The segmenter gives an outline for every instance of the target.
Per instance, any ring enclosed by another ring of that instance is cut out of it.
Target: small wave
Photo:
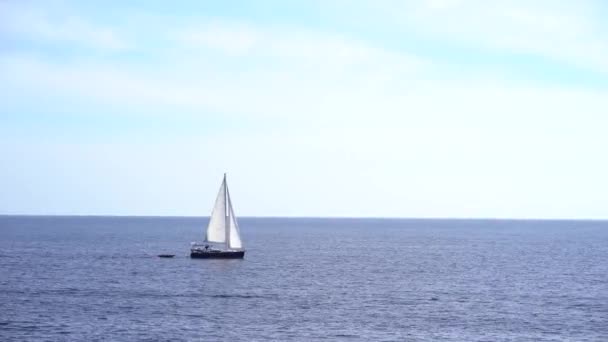
[[[336,334],[333,336],[337,337],[348,338],[359,338],[359,335],[351,334]]]
[[[227,298],[246,299],[272,299],[276,297],[274,296],[264,295],[244,294],[216,294],[214,295],[209,295],[206,297],[217,298]]]
[[[184,314],[181,316],[185,317],[196,318],[205,318],[206,316],[207,315],[197,314]]]

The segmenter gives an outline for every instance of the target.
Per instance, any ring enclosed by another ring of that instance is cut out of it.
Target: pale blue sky
[[[608,5],[602,1],[485,1],[477,0],[363,1],[182,1],[174,4],[164,1],[99,2],[41,1],[2,1],[0,5],[0,214],[208,215],[224,171],[228,172],[237,215],[291,216],[567,218],[608,218],[608,23]]]

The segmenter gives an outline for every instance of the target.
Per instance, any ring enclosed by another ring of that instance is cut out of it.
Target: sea
[[[0,216],[0,341],[452,341],[608,341],[608,221],[587,221],[311,218],[241,218],[239,224],[247,252],[243,260],[205,260],[189,258],[190,242],[202,240],[208,218],[182,217]],[[173,259],[158,258],[161,253],[176,254]]]

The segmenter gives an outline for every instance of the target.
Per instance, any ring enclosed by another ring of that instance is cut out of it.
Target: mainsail
[[[239,232],[238,226],[230,198],[226,178],[224,174],[224,178],[217,196],[207,229],[205,241],[207,242],[220,243],[225,243],[227,248],[232,249],[242,249],[243,247]]]

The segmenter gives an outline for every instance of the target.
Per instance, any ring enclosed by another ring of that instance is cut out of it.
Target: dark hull
[[[191,251],[190,258],[213,259],[243,259],[244,257],[245,251],[212,251],[208,252],[202,251]]]

